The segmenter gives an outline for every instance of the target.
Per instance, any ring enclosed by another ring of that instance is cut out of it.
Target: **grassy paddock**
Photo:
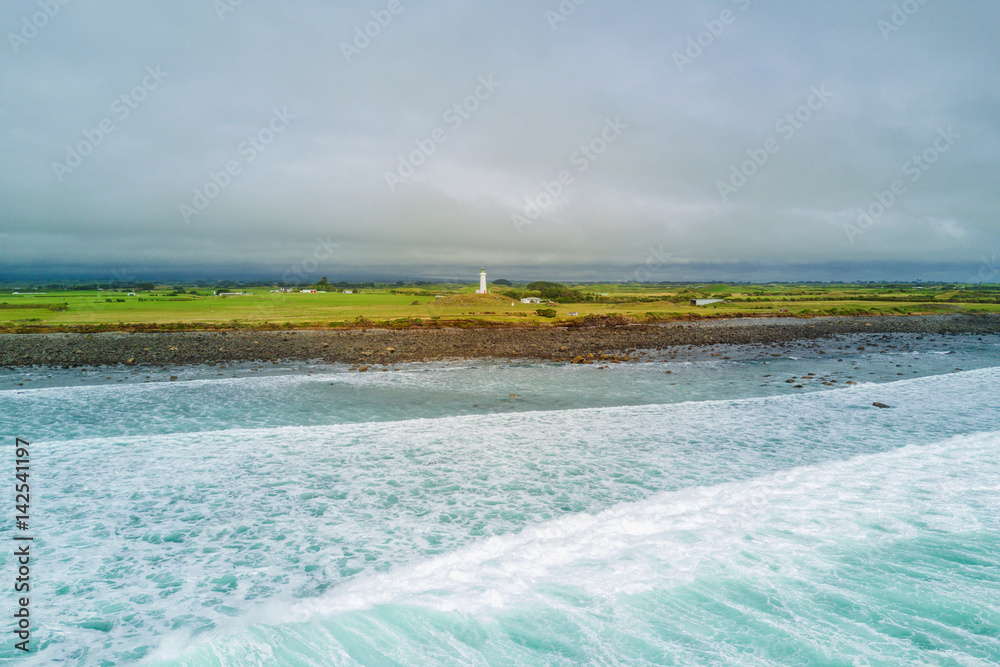
[[[960,312],[1000,312],[1000,290],[995,286],[903,286],[881,287],[842,285],[656,285],[589,284],[569,285],[589,300],[571,303],[541,304],[556,311],[556,318],[541,317],[538,304],[524,304],[500,293],[503,287],[492,285],[493,295],[473,295],[473,287],[451,285],[369,288],[350,295],[339,292],[297,293],[272,293],[268,287],[247,287],[245,296],[214,296],[210,289],[201,288],[194,294],[176,292],[196,290],[193,286],[171,286],[128,295],[128,291],[53,290],[42,294],[14,294],[15,288],[0,289],[0,330],[7,332],[59,331],[325,328],[514,325],[560,325],[589,316],[623,316],[633,321],[667,321],[681,319],[758,316],[897,315]],[[723,298],[727,302],[698,307],[689,305],[689,298]]]

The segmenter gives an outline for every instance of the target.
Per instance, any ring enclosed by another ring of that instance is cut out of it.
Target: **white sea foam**
[[[976,568],[988,572],[1000,566],[996,550],[1000,520],[993,509],[1000,503],[1000,430],[813,466],[802,466],[748,480],[657,494],[644,501],[619,504],[603,512],[563,517],[383,573],[357,578],[316,599],[270,608],[266,624],[214,633],[187,651],[161,650],[156,657],[188,665],[217,660],[239,664],[350,664],[362,662],[439,660],[455,664],[615,662],[692,662],[736,661],[747,664],[830,661],[907,663],[950,660],[969,665],[999,654],[1000,589],[980,580]],[[870,610],[886,622],[858,623],[857,610]],[[979,632],[966,609],[985,608]],[[525,621],[538,640],[525,644]],[[567,633],[578,635],[576,647],[565,646]],[[908,599],[893,595],[918,583]],[[967,573],[952,565],[977,560]],[[460,637],[471,634],[480,638],[472,646]],[[907,639],[915,634],[926,637],[922,644]],[[843,600],[830,608],[824,597]],[[636,649],[647,659],[627,658]]]
[[[868,409],[877,398],[893,401],[895,410],[889,414],[868,410],[863,418],[859,412],[853,415],[872,425],[874,418],[903,422],[914,420],[930,424],[947,417],[956,420],[967,414],[974,421],[961,427],[974,430],[988,429],[995,422],[994,409],[1000,406],[1000,371],[998,367],[927,377],[899,380],[889,383],[864,382],[823,392],[819,395],[790,395],[717,400],[683,401],[675,404],[522,411],[513,416],[493,414],[421,418],[370,424],[350,424],[334,423],[315,426],[285,426],[270,428],[223,428],[207,433],[199,431],[172,433],[160,436],[88,438],[48,442],[49,447],[100,448],[107,442],[133,446],[145,444],[172,449],[185,440],[196,436],[204,442],[222,443],[235,438],[242,442],[279,439],[286,443],[322,441],[329,436],[358,434],[371,442],[381,440],[379,434],[390,431],[390,442],[396,429],[456,433],[475,440],[479,431],[501,425],[515,425],[527,421],[531,428],[546,429],[550,423],[561,429],[579,419],[595,420],[584,430],[615,428],[642,430],[651,424],[636,424],[635,420],[662,418],[677,410],[683,411],[680,427],[685,428],[687,418],[717,419],[720,425],[730,421],[732,426],[745,422],[744,407],[752,406],[765,410],[761,421],[804,425],[800,418],[803,409],[820,411]],[[269,384],[286,378],[253,378],[256,382]],[[698,421],[697,429],[707,425]]]
[[[329,384],[254,377],[252,386],[280,387],[296,393],[284,417],[302,422],[253,428],[222,427],[212,431],[181,430],[198,421],[198,411],[229,393],[191,392],[201,402],[174,402],[175,413],[194,414],[194,421],[172,420],[167,426],[179,432],[38,440],[33,481],[39,561],[47,564],[38,592],[52,613],[45,660],[67,659],[80,646],[95,645],[81,660],[84,664],[213,636],[209,644],[234,663],[259,664],[290,629],[265,610],[302,610],[293,599],[310,598],[317,618],[301,631],[322,637],[329,622],[371,623],[396,631],[370,615],[411,605],[423,612],[501,615],[551,607],[553,596],[569,596],[588,609],[632,596],[644,604],[675,604],[655,597],[666,588],[694,591],[710,575],[721,582],[730,570],[749,581],[766,577],[761,561],[781,564],[771,583],[804,571],[803,580],[819,587],[817,577],[843,561],[842,546],[891,549],[929,535],[981,535],[994,529],[995,446],[951,437],[1000,430],[1000,368],[788,396],[300,425],[325,408],[308,392]],[[59,410],[59,399],[78,400],[73,410],[99,409],[107,395],[97,392],[49,395],[49,410]],[[128,404],[128,418],[168,419],[154,399]],[[171,385],[134,390],[165,402],[186,394]],[[249,394],[243,410],[263,411],[266,393]],[[707,606],[690,622],[719,631]],[[438,628],[444,656],[463,649]],[[344,650],[345,637],[326,638],[328,651]],[[785,597],[821,617],[796,593]],[[560,368],[580,378],[593,369]],[[889,411],[871,407],[873,400],[891,404]],[[256,645],[256,659],[239,647]]]
[[[748,566],[747,552],[753,553],[754,567],[829,569],[837,563],[830,557],[838,552],[916,537],[922,530],[952,535],[1000,528],[1000,517],[988,508],[1000,506],[1000,430],[814,466],[799,467],[745,481],[666,492],[644,501],[619,505],[594,515],[576,513],[380,575],[371,575],[343,584],[327,595],[301,603],[286,616],[299,619],[305,614],[333,614],[391,604],[416,604],[438,610],[477,614],[526,603],[525,597],[545,597],[546,586],[579,588],[592,596],[614,596],[691,583],[709,567],[735,573]]]

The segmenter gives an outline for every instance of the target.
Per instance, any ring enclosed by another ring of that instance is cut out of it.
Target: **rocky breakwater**
[[[368,366],[454,358],[516,358],[608,363],[642,359],[637,350],[724,344],[764,344],[821,338],[839,334],[862,333],[984,334],[1000,333],[1000,315],[945,315],[914,317],[740,319],[656,324],[636,324],[613,318],[591,320],[586,326],[445,328],[280,331],[260,332],[234,331],[78,334],[0,334],[0,367],[39,365],[63,367],[107,365],[171,365],[251,361],[318,360]]]

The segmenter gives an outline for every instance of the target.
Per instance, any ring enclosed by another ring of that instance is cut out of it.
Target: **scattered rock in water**
[[[585,362],[587,360],[582,356],[577,355],[572,361],[573,364],[581,364]]]
[[[884,408],[890,408],[890,406],[883,403],[877,401],[872,404],[874,407],[886,409]]]
[[[175,381],[179,379],[178,376],[173,376],[173,375],[169,377],[170,382],[171,381]]]

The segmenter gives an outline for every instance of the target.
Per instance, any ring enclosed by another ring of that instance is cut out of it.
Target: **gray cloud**
[[[455,275],[485,263],[514,275],[620,279],[662,245],[671,255],[664,280],[696,272],[734,279],[752,275],[810,278],[968,276],[997,249],[998,135],[997,4],[983,0],[894,3],[917,11],[894,31],[893,2],[866,0],[831,5],[759,1],[582,3],[562,21],[552,22],[561,3],[516,1],[497,5],[399,0],[392,15],[389,0],[343,6],[305,0],[292,6],[246,0],[219,18],[212,2],[162,6],[143,3],[17,1],[0,8],[0,208],[0,274],[105,273],[116,267],[209,274],[230,270],[279,275],[311,253],[319,236],[340,244],[316,269],[315,275]],[[566,170],[573,178],[520,232],[511,220]],[[898,179],[906,190],[858,236],[850,227]],[[914,179],[905,166],[929,148],[944,127],[959,137]],[[628,127],[593,160],[573,159],[601,133],[609,118]],[[422,146],[434,149],[392,190],[385,177]],[[45,6],[58,8],[30,38],[29,24]],[[803,119],[814,86],[832,93]],[[469,106],[483,76],[500,86]],[[279,133],[270,126],[276,110],[290,115]],[[90,151],[68,172],[68,151]],[[734,167],[746,181],[722,197],[719,184],[741,182]],[[148,67],[166,73],[153,86]],[[374,37],[353,41],[367,27]]]

